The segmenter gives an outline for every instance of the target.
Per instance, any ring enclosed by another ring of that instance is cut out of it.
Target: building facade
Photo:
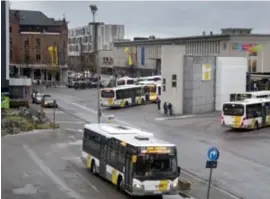
[[[69,65],[75,70],[91,70],[94,66],[94,54],[93,56],[94,50],[95,39],[94,34],[94,23],[90,23],[86,26],[80,27],[72,29],[69,29],[68,38],[68,49]],[[110,68],[113,62],[113,56],[108,56],[108,51],[112,51],[113,47],[113,42],[117,40],[122,40],[124,37],[124,25],[113,25],[101,23],[95,23],[97,28],[97,47],[98,59],[97,63],[101,64],[105,67],[109,67]]]
[[[13,77],[24,76],[33,79],[39,79],[43,81],[61,81],[63,78],[63,74],[67,65],[67,49],[68,31],[66,19],[58,20],[48,17],[40,11],[20,10],[10,10],[9,17],[10,21],[9,30],[10,37],[9,38],[10,52],[9,50],[10,58],[10,76]]]
[[[251,29],[227,28],[221,30],[222,34],[213,34],[211,31],[210,34],[203,33],[202,35],[193,37],[172,38],[164,39],[153,39],[123,42],[116,42],[114,50],[114,68],[129,70],[132,68],[140,73],[151,74],[151,73],[158,74],[160,73],[161,63],[161,45],[184,45],[186,55],[199,56],[210,56],[233,57],[241,57],[243,56],[248,57],[249,63],[249,72],[270,72],[270,34],[252,34]],[[262,45],[263,47],[262,51],[257,53],[248,53],[240,48],[251,45]],[[132,64],[128,63],[129,56],[133,59]]]

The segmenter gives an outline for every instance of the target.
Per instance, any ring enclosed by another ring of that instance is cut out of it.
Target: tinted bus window
[[[244,106],[240,104],[224,104],[223,107],[223,113],[224,115],[235,116],[243,116],[244,114]]]
[[[156,86],[150,86],[149,88],[149,92],[154,93],[156,93]]]
[[[262,104],[253,104],[251,105],[247,105],[246,109],[247,117],[248,118],[261,117],[262,115]]]
[[[162,79],[160,77],[156,77],[152,80],[156,81],[160,81]]]
[[[134,84],[134,80],[127,80],[127,84],[129,85]]]
[[[266,95],[261,95],[259,96],[255,97],[257,98],[268,98],[270,96]]]
[[[117,80],[117,85],[125,85],[125,81],[123,80],[119,80],[118,82]]]
[[[101,97],[104,98],[113,98],[114,96],[114,91],[112,90],[103,90],[101,93]]]

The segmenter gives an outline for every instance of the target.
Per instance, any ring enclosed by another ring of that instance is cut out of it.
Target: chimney
[[[213,32],[211,30],[210,33],[211,37],[213,34]]]
[[[206,34],[205,30],[204,32],[203,30],[202,35],[205,36]]]

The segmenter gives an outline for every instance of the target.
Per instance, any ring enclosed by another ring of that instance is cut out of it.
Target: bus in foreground
[[[253,92],[239,93],[234,93],[230,94],[230,101],[242,101],[246,99],[259,98],[270,98],[270,91],[266,91],[266,90],[264,91],[257,91]]]
[[[82,148],[82,161],[91,172],[91,173],[96,174],[108,180],[120,190],[126,192],[132,196],[157,195],[174,195],[178,194],[178,178],[180,174],[180,167],[178,166],[177,155],[177,149],[175,145],[156,138],[150,133],[124,125],[120,125],[115,123],[102,123],[98,124],[93,123],[84,125],[84,132]]]
[[[158,98],[161,94],[161,82],[147,81],[141,81],[136,84],[141,85],[142,85],[146,86],[149,94],[149,101],[152,102],[157,102]]]
[[[242,129],[257,129],[261,127],[263,127],[270,126],[270,98],[267,98],[263,99],[247,99],[243,101],[231,102],[225,103],[223,106],[221,121],[221,125],[237,129],[237,128]]]
[[[122,107],[120,108],[136,105],[142,105],[146,104],[146,90],[144,86],[140,85],[122,85],[124,86],[120,86],[112,88],[105,88],[101,90],[101,106],[106,107]]]

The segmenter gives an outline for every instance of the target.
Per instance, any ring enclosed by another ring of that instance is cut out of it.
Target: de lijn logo
[[[210,161],[217,161],[219,158],[219,151],[216,147],[212,147],[208,150],[208,154],[207,154]]]

